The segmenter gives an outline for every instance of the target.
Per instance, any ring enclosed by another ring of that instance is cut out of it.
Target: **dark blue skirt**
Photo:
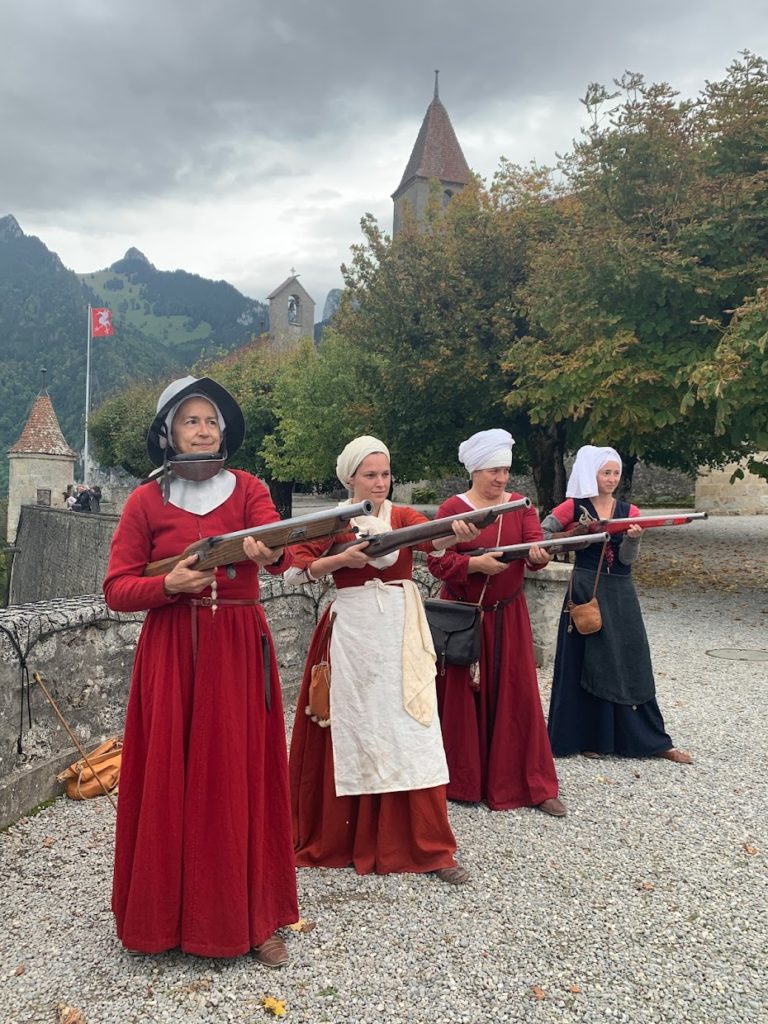
[[[580,635],[575,629],[570,634],[567,630],[569,619],[564,602],[559,628],[548,724],[548,731],[553,755],[566,756],[584,751],[637,758],[653,756],[672,747],[656,698],[634,705],[616,703],[595,696],[585,690],[581,684],[585,647],[591,638]]]

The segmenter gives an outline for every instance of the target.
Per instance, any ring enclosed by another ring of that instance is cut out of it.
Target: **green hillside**
[[[47,386],[65,438],[76,451],[82,449],[84,429],[87,306],[106,306],[113,311],[115,335],[92,341],[91,404],[94,408],[115,391],[136,380],[166,381],[187,372],[203,352],[216,352],[238,347],[267,328],[266,306],[244,296],[226,282],[213,282],[182,271],[160,272],[135,248],[107,270],[79,276],[67,268],[38,238],[25,235],[13,216],[0,217],[0,442],[5,452],[18,438],[41,385],[40,368],[47,368]],[[0,459],[0,495],[7,489],[7,459]]]

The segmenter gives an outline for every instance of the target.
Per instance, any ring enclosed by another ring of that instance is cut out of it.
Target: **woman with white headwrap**
[[[428,559],[430,571],[444,583],[440,597],[479,604],[483,607],[482,646],[479,667],[441,666],[437,679],[439,708],[450,775],[448,798],[470,802],[484,801],[493,811],[532,806],[558,818],[567,812],[558,795],[558,782],[541,707],[527,606],[523,592],[524,562],[502,563],[494,553],[470,557],[465,550],[539,541],[543,538],[536,511],[530,507],[501,516],[475,539]],[[522,496],[507,491],[513,439],[506,430],[494,429],[478,432],[459,446],[459,458],[472,479],[467,492],[449,498],[437,512],[438,518],[490,506]],[[550,561],[547,551],[533,544],[527,564],[530,569],[540,569]]]
[[[213,379],[188,377],[173,382],[161,395],[147,441],[149,458],[161,470],[130,495],[113,538],[104,590],[108,606],[117,611],[147,611],[136,653],[126,718],[118,813],[112,903],[120,940],[131,952],[156,953],[175,948],[200,956],[231,957],[253,950],[260,963],[276,968],[287,962],[286,946],[275,930],[298,920],[296,881],[292,854],[284,721],[277,663],[263,607],[259,602],[259,567],[273,574],[290,564],[290,554],[247,538],[243,544],[248,560],[238,564],[234,577],[223,570],[196,570],[196,556],[184,558],[166,576],[144,576],[148,562],[174,556],[202,537],[232,532],[279,520],[267,488],[248,472],[223,468],[244,439],[244,417],[234,398]]]
[[[658,756],[677,763],[691,764],[691,754],[676,749],[667,733],[655,695],[655,685],[648,642],[640,607],[631,576],[631,566],[638,556],[642,527],[632,525],[624,534],[611,536],[601,562],[600,545],[592,545],[576,553],[573,581],[573,601],[577,604],[590,600],[599,571],[597,595],[603,622],[601,631],[583,636],[574,628],[570,632],[566,593],[559,629],[548,725],[552,749],[557,757],[581,752],[589,757],[616,755],[631,757]],[[622,474],[621,458],[614,448],[586,445],[578,450],[567,486],[566,499],[541,523],[545,536],[578,530],[579,526],[596,520],[640,516],[639,508],[613,496]]]
[[[336,599],[323,615],[311,641],[294,724],[289,761],[296,864],[301,867],[355,867],[358,873],[432,872],[451,885],[468,881],[468,872],[455,860],[456,844],[447,816],[445,786],[448,776],[435,700],[435,653],[418,591],[412,581],[412,548],[407,548],[375,560],[365,555],[365,541],[328,556],[328,540],[293,547],[294,566],[285,577],[288,582],[307,583],[331,575],[336,586]],[[337,476],[350,492],[350,502],[372,500],[374,515],[352,521],[362,532],[381,532],[426,522],[426,517],[410,508],[394,505],[388,500],[391,478],[388,448],[379,439],[363,435],[348,444],[337,460]],[[307,716],[312,666],[323,661],[330,646],[331,672],[331,725],[325,729]],[[477,534],[476,528],[457,522],[454,535],[468,538]],[[427,550],[450,543],[442,540],[419,546]]]

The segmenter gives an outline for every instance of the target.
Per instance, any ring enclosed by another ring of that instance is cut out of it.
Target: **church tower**
[[[398,187],[392,195],[394,206],[393,234],[397,234],[403,225],[405,205],[409,205],[417,221],[424,219],[429,193],[429,181],[434,178],[440,182],[443,194],[443,206],[447,205],[451,198],[469,182],[471,173],[460,146],[447,112],[439,98],[438,81],[439,72],[435,71],[434,97],[427,110],[409,160]]]

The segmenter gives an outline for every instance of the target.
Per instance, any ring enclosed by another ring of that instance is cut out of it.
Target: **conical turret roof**
[[[50,397],[44,388],[35,400],[26,423],[17,442],[8,450],[8,454],[36,454],[66,456],[77,459],[77,454],[67,443],[61,431]]]
[[[434,97],[427,110],[409,160],[399,185],[392,197],[394,200],[416,178],[430,179],[435,178],[445,183],[465,185],[470,181],[471,173],[446,110],[439,98],[437,80],[436,76]]]

